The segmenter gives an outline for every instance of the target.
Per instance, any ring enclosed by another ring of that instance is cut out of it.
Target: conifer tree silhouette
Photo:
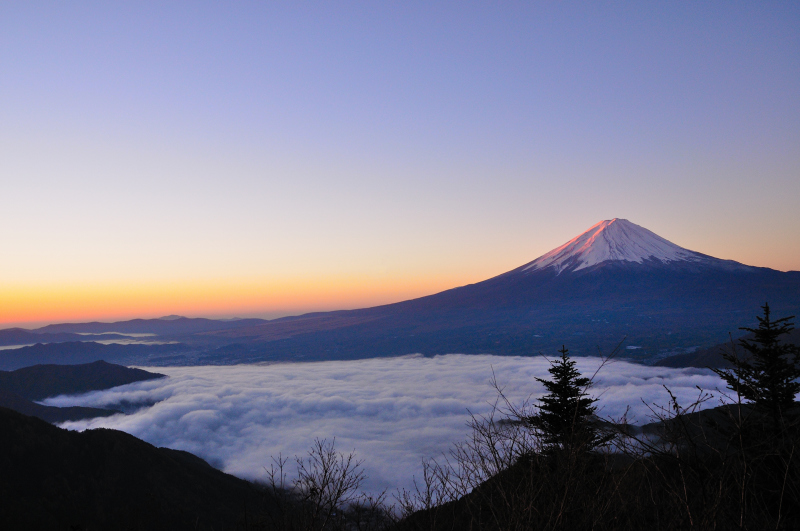
[[[788,408],[794,404],[795,396],[800,390],[800,366],[800,349],[792,344],[780,344],[780,337],[795,329],[791,321],[795,316],[784,317],[776,320],[771,320],[769,304],[763,305],[764,317],[757,316],[759,324],[758,328],[739,328],[753,334],[753,339],[741,339],[738,344],[750,354],[749,359],[740,358],[735,351],[723,354],[723,357],[735,366],[731,369],[713,369],[725,381],[728,387],[767,412],[776,419]]]
[[[548,372],[553,376],[551,380],[535,378],[547,388],[548,394],[541,398],[538,414],[530,418],[529,422],[542,433],[545,450],[573,450],[580,449],[589,451],[608,441],[609,437],[604,436],[591,421],[596,409],[593,404],[598,400],[591,397],[586,392],[591,385],[591,379],[582,376],[575,366],[575,362],[570,359],[568,350],[562,344],[561,357],[551,362]]]

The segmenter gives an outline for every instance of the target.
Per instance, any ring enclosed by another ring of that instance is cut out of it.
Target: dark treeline
[[[540,380],[549,392],[536,404],[515,405],[506,400],[497,384],[498,400],[491,415],[472,418],[470,439],[455,445],[445,456],[424,462],[423,478],[416,478],[416,490],[375,498],[355,494],[363,477],[355,457],[336,453],[332,444],[320,440],[307,458],[298,458],[299,477],[290,483],[283,472],[286,460],[276,460],[268,490],[282,500],[281,511],[255,524],[253,528],[297,530],[352,529],[442,530],[549,530],[796,529],[800,527],[800,411],[794,399],[800,388],[799,349],[779,340],[793,328],[789,317],[772,321],[767,305],[756,329],[747,329],[753,334],[725,354],[734,368],[716,371],[728,385],[725,405],[708,409],[711,395],[699,389],[695,403],[681,405],[671,393],[669,403],[651,408],[653,422],[643,427],[629,425],[625,418],[604,420],[595,417],[595,399],[590,396],[591,378],[579,374],[565,347],[551,364],[550,378]]]

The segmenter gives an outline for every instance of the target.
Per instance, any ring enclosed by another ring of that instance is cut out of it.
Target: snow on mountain
[[[559,274],[563,271],[576,271],[609,261],[621,261],[642,263],[646,260],[657,260],[665,263],[669,262],[684,261],[694,262],[705,261],[708,257],[678,246],[648,230],[625,219],[616,218],[599,222],[583,233],[559,247],[549,252],[523,267],[522,271],[528,272],[552,268]]]

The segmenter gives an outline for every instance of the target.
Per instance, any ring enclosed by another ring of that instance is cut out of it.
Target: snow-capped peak
[[[549,252],[523,267],[523,271],[534,271],[553,267],[558,274],[565,270],[576,271],[608,261],[621,261],[642,263],[646,260],[657,260],[663,262],[688,261],[702,261],[704,256],[676,245],[648,230],[625,219],[616,218],[599,222],[583,233],[561,246]]]

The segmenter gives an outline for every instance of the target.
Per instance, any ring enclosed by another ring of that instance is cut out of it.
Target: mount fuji
[[[513,270],[484,281],[416,299],[366,309],[315,313],[266,321],[256,319],[227,322],[196,319],[159,320],[53,325],[33,332],[148,332],[181,344],[182,350],[164,358],[168,364],[234,363],[270,360],[348,359],[407,354],[482,353],[513,355],[553,354],[563,343],[575,355],[609,354],[622,341],[622,356],[645,362],[722,343],[741,326],[753,326],[763,304],[768,301],[775,316],[794,315],[800,311],[800,271],[783,272],[716,258],[679,246],[626,219],[613,219],[599,222],[565,244]],[[149,358],[139,363],[157,365],[161,358]]]
[[[741,326],[753,326],[763,304],[768,301],[776,315],[796,314],[800,308],[800,272],[783,272],[721,259],[685,249],[626,219],[603,220],[561,246],[516,269],[487,280],[413,300],[368,309],[319,313],[275,320],[255,326],[207,333],[216,338],[237,342],[259,358],[343,359],[414,353],[432,354],[460,352],[523,355],[554,351],[564,343],[576,355],[608,354],[625,338],[622,348],[625,357],[648,361],[723,342]]]

